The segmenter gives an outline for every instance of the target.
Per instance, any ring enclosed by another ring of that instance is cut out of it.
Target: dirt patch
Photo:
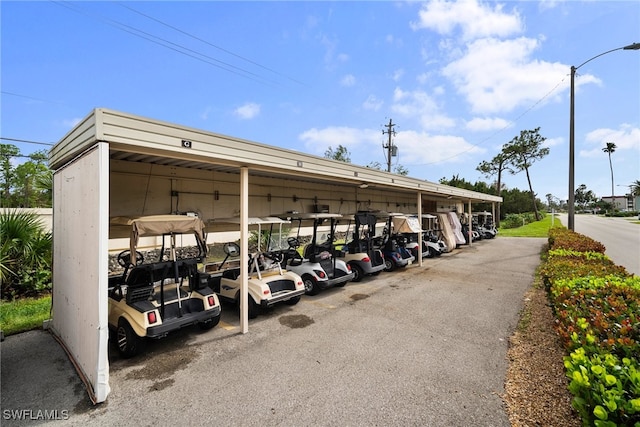
[[[354,301],[357,301],[365,299],[369,297],[369,295],[365,294],[354,294],[349,297]]]
[[[288,315],[279,317],[279,322],[283,325],[292,328],[292,329],[303,328],[315,323],[313,319],[305,315],[299,314],[294,315]]]
[[[170,378],[165,380],[154,383],[153,385],[149,387],[148,391],[152,392],[153,391],[158,391],[162,390],[171,386],[175,383],[174,379]]]
[[[510,347],[508,351],[509,366],[506,378],[504,400],[511,425],[515,427],[530,426],[545,426],[580,427],[582,424],[578,415],[571,406],[572,396],[567,388],[568,380],[565,375],[563,360],[565,351],[553,327],[554,319],[544,289],[534,287],[526,295],[518,329],[510,339]]]
[[[156,380],[169,378],[174,375],[177,371],[186,369],[192,361],[199,357],[198,352],[190,346],[182,347],[178,350],[161,353],[153,357],[149,358],[145,366],[140,369],[134,370],[126,375],[125,380]]]

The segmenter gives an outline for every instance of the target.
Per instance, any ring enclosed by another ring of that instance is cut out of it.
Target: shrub
[[[3,299],[11,299],[23,296],[36,296],[51,289],[52,234],[46,231],[36,214],[30,212],[18,210],[8,210],[0,214],[0,278],[2,282],[0,292]]]
[[[609,427],[620,426],[640,427],[640,366],[638,360],[640,353],[640,278],[629,274],[622,266],[615,265],[604,253],[604,245],[590,238],[566,229],[554,228],[549,231],[549,249],[539,271],[547,287],[549,299],[556,318],[556,330],[569,353],[564,359],[566,374],[570,380],[569,389],[573,395],[572,405],[579,413],[585,426]]]

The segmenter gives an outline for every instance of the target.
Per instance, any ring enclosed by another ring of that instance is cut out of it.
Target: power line
[[[284,74],[258,63],[212,43],[206,40],[182,30],[151,16],[137,10],[118,1],[118,5],[138,14],[185,35],[208,45],[228,54],[243,60],[271,72],[286,78],[292,81],[301,84],[305,84],[297,80]]]
[[[264,84],[278,85],[278,83],[258,75],[252,72],[225,62],[181,45],[170,41],[123,23],[88,12],[84,10],[76,4],[72,6],[64,2],[59,2],[51,0],[53,3],[102,22],[108,25],[135,36],[151,42],[184,55],[209,64],[229,72],[249,79]]]
[[[54,143],[49,143],[34,141],[19,139],[4,137],[0,137],[0,140],[4,140],[18,142],[34,144],[50,146],[54,146],[56,144]]]

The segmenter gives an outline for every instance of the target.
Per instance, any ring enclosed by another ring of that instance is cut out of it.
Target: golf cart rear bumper
[[[321,288],[327,288],[335,286],[349,281],[353,279],[355,275],[353,272],[352,272],[339,277],[334,277],[333,279],[329,279],[325,281],[318,281],[318,286],[319,284]]]
[[[372,274],[383,271],[385,267],[385,263],[379,264],[381,265],[374,266],[370,263],[359,263],[359,264],[362,268],[364,273],[367,274]]]
[[[265,300],[261,300],[261,307],[268,307],[280,302],[285,301],[298,296],[305,294],[305,288],[300,290],[290,291],[282,291],[276,294],[272,294],[272,298]]]
[[[164,319],[162,324],[155,326],[151,326],[147,328],[147,337],[152,338],[161,338],[165,336],[169,333],[188,326],[199,323],[209,321],[220,315],[221,311],[221,307],[217,306],[209,310],[193,313],[187,313],[180,317]]]

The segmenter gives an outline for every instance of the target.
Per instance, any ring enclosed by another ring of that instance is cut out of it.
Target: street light
[[[619,50],[640,50],[640,43],[634,43],[627,46],[621,47],[604,52],[589,59],[578,66],[577,67],[571,66],[570,112],[569,150],[569,183],[568,206],[568,228],[574,232],[574,205],[575,201],[574,178],[574,110],[574,83],[576,70],[590,61],[606,54]]]

